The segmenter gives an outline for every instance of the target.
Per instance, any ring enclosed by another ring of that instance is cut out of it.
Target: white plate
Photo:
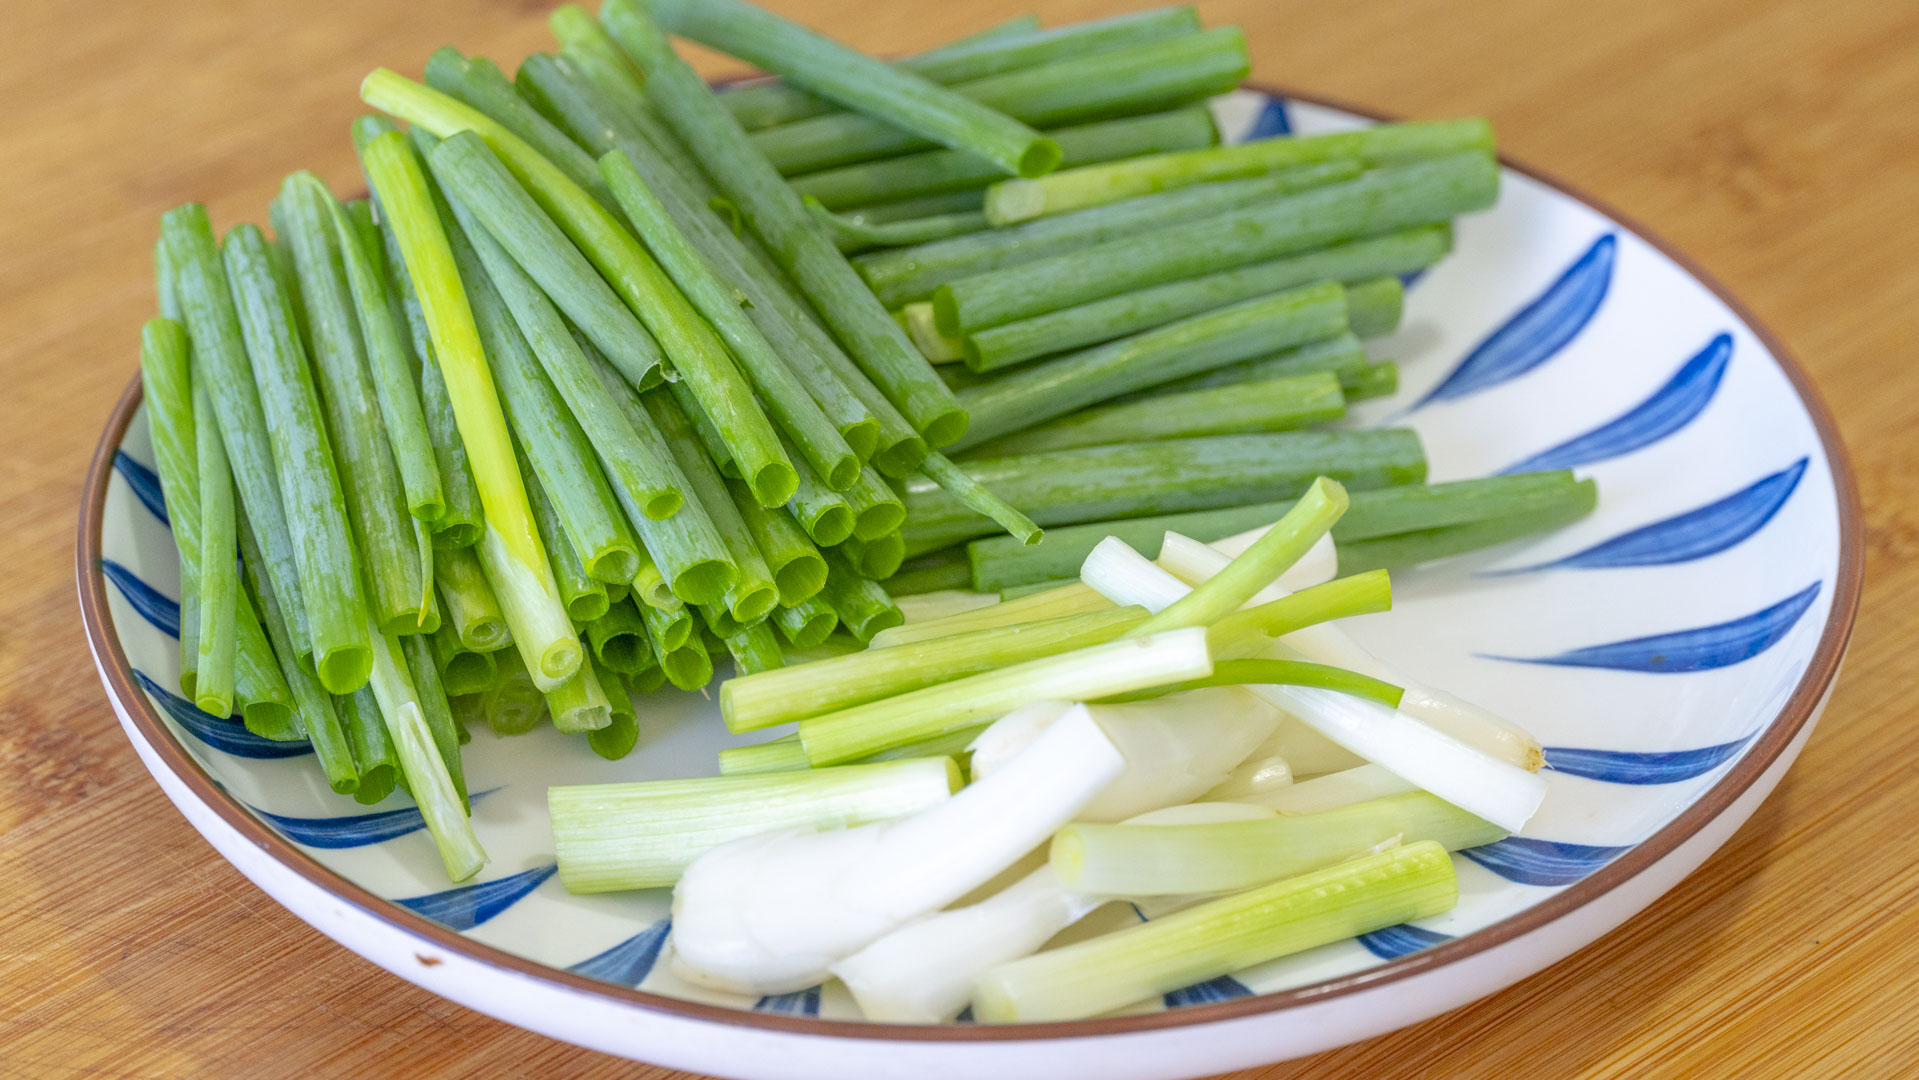
[[[507,740],[477,730],[465,753],[477,831],[492,860],[478,883],[451,889],[409,803],[363,808],[328,792],[309,760],[197,712],[165,691],[176,685],[177,558],[160,507],[137,381],[110,422],[89,483],[80,544],[81,596],[97,665],[130,739],[169,797],[225,857],[294,913],[363,956],[424,987],[504,1020],[610,1053],[711,1073],[754,1078],[1196,1076],[1314,1052],[1426,1018],[1519,980],[1607,932],[1680,880],[1749,816],[1798,753],[1836,673],[1856,604],[1860,565],[1856,495],[1829,418],[1770,338],[1693,271],[1619,220],[1531,174],[1508,167],[1497,207],[1459,222],[1455,254],[1410,285],[1402,331],[1369,346],[1402,366],[1401,392],[1359,408],[1353,422],[1408,424],[1421,434],[1438,481],[1513,467],[1571,467],[1598,480],[1602,499],[1592,517],[1547,538],[1396,575],[1396,611],[1353,622],[1360,640],[1409,672],[1526,723],[1549,746],[1550,796],[1523,836],[1457,855],[1463,901],[1446,917],[1330,946],[1192,988],[1120,1017],[1026,1028],[867,1025],[839,987],[758,1000],[695,991],[654,963],[667,926],[665,892],[569,897],[556,879],[544,799],[547,785],[707,774],[729,738],[705,696],[667,691],[644,698],[641,743],[627,760],[610,764],[550,729]],[[1223,130],[1240,136],[1337,130],[1369,122],[1349,112],[1244,90],[1216,102]]]

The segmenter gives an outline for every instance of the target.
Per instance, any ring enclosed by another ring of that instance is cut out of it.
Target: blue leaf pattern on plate
[[[1664,674],[1703,671],[1729,666],[1759,655],[1783,638],[1817,598],[1822,584],[1816,581],[1796,594],[1760,611],[1720,624],[1581,648],[1546,657],[1490,656],[1486,658],[1536,664],[1598,668]]]
[[[1266,100],[1251,125],[1242,137],[1242,141],[1252,141],[1291,134],[1292,126],[1284,98],[1272,97]]]
[[[451,929],[460,931],[469,930],[492,919],[532,892],[556,872],[558,864],[550,864],[503,878],[457,887],[440,892],[409,898],[395,898],[393,902]]]
[[[255,813],[269,822],[290,839],[305,846],[323,849],[343,849],[372,845],[413,833],[426,827],[418,807],[410,806],[390,811],[330,817],[300,817],[275,814],[253,807]],[[499,788],[470,794],[470,802],[476,803]]]
[[[1252,995],[1252,991],[1232,976],[1225,975],[1162,995],[1166,1009],[1220,1002]]]
[[[1722,332],[1687,361],[1664,386],[1626,413],[1601,426],[1501,470],[1501,474],[1570,468],[1618,457],[1669,436],[1696,418],[1711,401],[1722,379],[1732,353],[1732,338]]]
[[[1555,886],[1571,884],[1589,875],[1630,849],[1631,846],[1598,846],[1540,840],[1514,836],[1487,845],[1463,850],[1459,853],[1506,879],[1522,885]]]
[[[1360,935],[1357,940],[1360,944],[1382,960],[1393,960],[1451,940],[1451,935],[1424,929],[1411,924],[1401,924]]]
[[[1610,288],[1617,246],[1616,235],[1604,234],[1547,289],[1479,343],[1458,366],[1415,406],[1461,398],[1517,378],[1550,359],[1575,338],[1594,316]]]
[[[238,720],[216,717],[200,710],[193,704],[166,689],[139,669],[133,669],[135,678],[173,720],[204,744],[234,756],[255,759],[271,759],[301,756],[312,752],[310,744],[304,741],[280,741],[267,739],[250,732]]]
[[[818,1016],[820,1003],[820,987],[816,986],[806,990],[762,997],[752,1006],[754,1011],[799,1016]]]
[[[100,560],[102,572],[118,589],[135,611],[161,632],[177,640],[180,630],[180,607],[178,602],[162,594],[120,563],[104,558]]]
[[[1712,746],[1678,751],[1652,752],[1615,751],[1580,748],[1550,747],[1544,749],[1544,756],[1548,767],[1558,772],[1611,783],[1633,785],[1653,785],[1679,782],[1706,774],[1733,757],[1750,741],[1750,737]]]
[[[1807,467],[1809,458],[1801,457],[1795,464],[1708,505],[1635,529],[1563,558],[1532,567],[1492,573],[1506,574],[1551,568],[1596,569],[1675,564],[1707,557],[1736,545],[1759,531],[1787,501]]]
[[[128,484],[140,502],[163,524],[170,525],[170,520],[165,507],[163,493],[157,474],[150,468],[129,456],[123,449],[115,452],[114,467]]]
[[[567,970],[572,973],[635,988],[646,978],[656,963],[671,928],[671,919],[662,919],[639,933],[588,959],[569,966]]]

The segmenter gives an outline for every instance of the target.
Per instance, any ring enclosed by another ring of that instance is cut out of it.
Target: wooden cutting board
[[[1399,114],[1492,116],[1505,150],[1611,202],[1698,259],[1796,350],[1839,416],[1859,472],[1868,522],[1868,592],[1850,661],[1824,722],[1792,774],[1746,827],[1694,877],[1598,946],[1481,1003],[1384,1038],[1244,1078],[1858,1077],[1919,1075],[1919,725],[1912,717],[1919,621],[1919,210],[1919,5],[1868,0],[1616,0],[1605,2],[1386,0],[1201,3],[1207,21],[1245,27],[1257,78]],[[359,183],[347,135],[359,77],[378,63],[415,73],[439,43],[509,60],[546,46],[545,0],[112,3],[0,2],[0,488],[0,1009],[0,1077],[679,1077],[548,1041],[439,1000],[361,961],[287,914],[219,859],[168,804],[120,735],[92,669],[76,615],[71,550],[83,467],[109,407],[136,369],[136,328],[151,310],[150,247],[161,210],[201,198],[219,223],[260,217],[284,173],[306,167],[343,188]],[[1095,0],[784,0],[773,5],[875,52],[911,51],[1031,9],[1051,25],[1144,5]]]

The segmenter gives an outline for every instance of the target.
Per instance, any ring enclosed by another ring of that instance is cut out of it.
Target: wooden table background
[[[1207,21],[1246,27],[1257,77],[1405,115],[1490,114],[1507,151],[1606,199],[1694,256],[1768,323],[1809,369],[1840,419],[1867,507],[1868,590],[1850,661],[1819,732],[1777,794],[1700,872],[1609,939],[1503,993],[1413,1029],[1242,1078],[1891,1077],[1919,1071],[1919,775],[1911,708],[1919,611],[1919,375],[1911,355],[1919,325],[1919,5],[1906,0],[1341,1],[1201,0]],[[122,738],[90,666],[70,571],[81,473],[109,407],[136,369],[136,330],[153,306],[148,262],[158,214],[185,199],[206,200],[217,223],[260,218],[285,172],[309,167],[343,188],[360,183],[346,133],[360,76],[377,63],[415,72],[439,43],[509,60],[546,45],[544,0],[334,0],[318,3],[0,1],[0,562],[0,1009],[0,1077],[680,1077],[552,1042],[437,999],[351,955],[280,909],[213,853],[166,801]],[[911,51],[1028,9],[1054,24],[1142,5],[1111,0],[785,0],[774,5],[874,51]]]

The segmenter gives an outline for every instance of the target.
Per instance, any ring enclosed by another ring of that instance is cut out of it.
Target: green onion
[[[879,632],[902,624],[904,617],[883,588],[873,581],[863,577],[837,548],[823,551],[829,563],[828,579],[819,596],[834,611],[842,625],[862,643],[870,643]]]
[[[1425,477],[1425,459],[1414,433],[1404,429],[1329,432],[1312,431],[1214,437],[1088,448],[965,463],[969,473],[1027,512],[1035,521],[1047,526],[1229,506],[1253,498],[1285,497],[1302,491],[1322,474],[1356,490],[1419,482]],[[905,497],[909,517],[905,528],[909,555],[933,550],[990,532],[988,520],[963,508],[952,496],[923,483],[909,483]]]
[[[506,736],[526,734],[548,716],[546,698],[516,653],[512,659],[503,660],[500,674],[494,685],[483,696],[483,713],[489,728],[499,735]]]
[[[1405,844],[1433,841],[1450,851],[1494,842],[1507,836],[1506,832],[1425,792],[1409,792],[1336,809],[1255,820],[1191,825],[1069,825],[1054,836],[1049,862],[1064,885],[1078,892],[1126,896],[1232,892],[1319,869],[1394,841]]]
[[[484,653],[506,647],[512,643],[511,631],[477,555],[471,549],[452,549],[441,553],[436,560],[435,577],[445,615],[443,622],[453,630],[462,647],[470,651]]]
[[[239,594],[237,559],[237,538],[231,470],[204,380],[196,381],[192,394],[197,454],[199,551],[198,556],[198,606],[194,698],[199,709],[216,716],[229,716],[234,710]]]
[[[546,706],[557,731],[568,734],[581,734],[607,727],[613,722],[611,702],[597,675],[595,664],[583,663],[578,671],[557,689],[546,694]]]
[[[1451,860],[1440,844],[1425,842],[1397,848],[1213,901],[1100,937],[1029,956],[988,970],[977,985],[972,1006],[980,1022],[997,1023],[1067,1020],[1090,1016],[1323,944],[1442,913],[1457,903],[1458,886]]]
[[[1045,127],[1165,109],[1194,102],[1235,87],[1249,70],[1243,34],[1236,27],[1219,28],[1097,52],[1056,63],[983,77],[953,86],[949,92],[1034,126]],[[923,149],[935,141],[862,108],[862,112],[824,115],[753,133],[753,143],[781,173],[791,175]],[[1015,175],[1042,176],[1064,156],[1054,143],[1048,169]]]
[[[811,769],[803,748],[796,736],[787,736],[764,743],[724,748],[718,754],[718,767],[722,776],[806,770]]]
[[[737,290],[730,290],[679,226],[628,156],[616,149],[600,159],[600,171],[630,221],[697,310],[714,326],[764,397],[774,418],[831,488],[843,488],[860,466],[860,460],[746,311],[740,307]],[[762,505],[780,505],[792,494],[789,488],[782,497]],[[723,433],[733,418],[714,418]]]
[[[1499,171],[1491,156],[1475,152],[1368,173],[1357,178],[1176,226],[1156,229],[942,285],[934,296],[941,329],[966,333],[1080,303],[1365,236],[1439,222],[1490,205],[1496,196]]]
[[[481,693],[491,688],[497,680],[498,670],[494,655],[490,652],[478,652],[465,648],[449,619],[430,638],[434,659],[447,693],[454,697]]]
[[[1145,400],[1169,394],[1322,371],[1332,372],[1338,377],[1348,401],[1355,400],[1355,388],[1366,379],[1364,373],[1369,366],[1365,351],[1355,335],[1348,333],[1171,381],[1133,393],[1116,397],[1115,402]]]
[[[1321,372],[1159,396],[1145,400],[1097,406],[997,438],[969,452],[969,457],[996,457],[1113,444],[1218,435],[1281,432],[1330,422],[1345,416],[1346,399],[1335,374]]]
[[[838,548],[863,576],[875,581],[883,581],[897,572],[905,557],[905,541],[899,532],[895,531],[867,541],[852,536]]]
[[[1377,276],[1412,272],[1436,262],[1451,249],[1451,228],[1443,223],[1355,241],[1268,262],[1156,286],[980,330],[964,339],[965,361],[977,371],[994,370],[1050,354],[1114,338],[1255,297],[1317,281],[1347,281],[1348,320],[1357,336],[1374,336],[1397,323],[1403,293],[1396,278]]]
[[[249,518],[243,515],[237,522],[243,566],[274,654],[291,694],[299,717],[329,786],[338,794],[352,794],[358,786],[358,770],[330,696],[322,687],[310,663],[301,657],[267,570],[267,562]]]
[[[543,545],[548,552],[558,590],[569,617],[577,624],[584,624],[604,615],[610,604],[605,591],[605,584],[591,574],[567,535],[560,513],[539,479],[531,462],[521,452],[519,459],[523,484]]]
[[[661,667],[667,680],[679,689],[689,691],[699,690],[708,684],[713,676],[713,667],[709,653],[700,635],[690,635],[681,647],[661,655]]]
[[[377,626],[390,633],[417,633],[426,622],[432,594],[420,551],[431,557],[430,544],[421,545],[409,510],[384,421],[346,272],[334,216],[339,204],[318,178],[309,173],[295,173],[286,180],[274,205],[285,230],[280,236],[291,248],[310,333],[312,365],[321,391],[319,401],[366,589],[365,603]]]
[[[1211,626],[1239,608],[1298,561],[1344,514],[1350,501],[1344,487],[1322,475],[1302,494],[1291,509],[1228,566],[1129,633],[1131,637],[1186,627]]]
[[[397,786],[399,779],[399,762],[371,686],[364,686],[350,695],[338,696],[334,700],[358,770],[358,784],[353,794],[354,800],[366,806],[382,802]]]
[[[469,58],[450,46],[442,46],[430,57],[424,71],[427,86],[465,104],[492,119],[565,174],[568,179],[608,209],[614,209],[611,197],[597,171],[593,159],[516,91],[514,84],[493,61],[480,57]]]
[[[982,204],[983,194],[978,188],[896,199],[889,199],[882,204],[847,208],[843,212],[847,219],[865,225],[879,225],[979,210]]]
[[[1339,553],[1341,573],[1408,566],[1475,551],[1565,526],[1588,515],[1596,505],[1597,493],[1593,480],[1580,480],[1550,499],[1550,504],[1492,519],[1402,533],[1341,545]]]
[[[641,320],[699,396],[703,408],[716,419],[762,502],[781,503],[791,492],[791,471],[768,424],[723,346],[645,249],[610,211],[523,140],[492,119],[382,68],[368,76],[362,87],[363,98],[448,140],[436,154],[449,154],[453,165],[475,169],[485,158],[475,142],[454,137],[469,130],[491,150],[619,293],[621,299]],[[650,366],[640,365],[644,370],[625,372],[637,387],[651,385]],[[609,358],[626,364],[632,357],[602,345]],[[526,266],[523,256],[505,236],[495,235]],[[479,216],[492,228],[491,219],[483,211]],[[542,275],[527,267],[537,281]]]
[[[172,291],[192,343],[193,365],[204,372],[244,512],[257,531],[267,560],[263,568],[282,602],[290,637],[303,656],[310,654],[308,619],[301,599],[299,571],[284,513],[274,447],[255,386],[235,303],[205,209],[200,204],[186,204],[162,216],[162,240],[174,280]],[[190,390],[182,383],[182,398],[190,412]],[[194,491],[197,506],[197,473]]]
[[[193,698],[198,657],[200,528],[197,432],[194,413],[195,399],[188,337],[182,325],[168,316],[148,321],[142,328],[141,379],[155,462],[179,559],[181,585],[180,618],[180,690]],[[172,274],[163,242],[155,248],[159,271],[157,279],[164,301],[172,297]]]
[[[684,605],[670,609],[655,608],[649,605],[639,605],[639,610],[648,639],[658,657],[684,647],[695,626],[691,611]]]
[[[1072,24],[1042,32],[1031,15],[994,28],[990,31],[922,54],[895,61],[892,66],[945,86],[1011,70],[1031,68],[1126,45],[1197,32],[1199,20],[1191,7],[1182,5]],[[835,111],[834,103],[779,80],[723,89],[718,98],[748,131]]]
[[[938,329],[932,304],[928,302],[914,302],[906,305],[895,314],[916,345],[930,362],[937,364],[956,362],[965,358],[962,339],[945,335]]]
[[[909,596],[922,596],[947,590],[967,590],[971,588],[971,573],[964,551],[956,547],[922,555],[904,562],[900,569],[882,584],[896,600]],[[916,620],[909,612],[908,622]]]
[[[697,499],[718,529],[730,564],[737,568],[737,577],[722,596],[730,615],[743,623],[759,620],[777,603],[778,593],[771,571],[757,548],[723,479],[699,446],[684,412],[670,393],[658,389],[643,395],[644,406],[688,480],[688,496]]]
[[[976,214],[984,222],[982,187],[1003,177],[990,162],[956,150],[928,150],[812,172],[792,178],[792,188],[803,196],[814,197],[828,210],[852,210],[875,202],[888,205],[857,211],[867,224],[878,224],[871,215],[881,210],[889,220],[899,221],[936,212]],[[1085,165],[1142,155],[1208,147],[1217,143],[1217,130],[1210,112],[1201,105],[1163,112],[1056,128],[1047,133],[1061,146],[1063,166]],[[952,195],[955,191],[964,196],[964,205],[941,204],[946,210],[919,209],[912,213],[894,209],[909,200]]]
[[[1275,348],[1330,338],[1345,331],[1346,307],[1343,287],[1323,282],[1236,303],[1012,372],[987,385],[963,392],[962,399],[974,416],[973,426],[957,445],[963,449],[1064,415],[1114,396],[1267,353]]]
[[[742,628],[723,639],[727,651],[734,661],[736,674],[741,677],[781,669],[784,664],[784,658],[772,626],[764,622]]]
[[[990,219],[1000,225],[1097,206],[1167,189],[1262,174],[1277,169],[1330,160],[1354,160],[1368,167],[1390,166],[1472,151],[1489,155],[1494,147],[1491,125],[1481,117],[1455,120],[1382,124],[1356,131],[1314,136],[1266,139],[1236,145],[1074,169],[1033,182],[1005,181],[988,190],[985,208]]]
[[[825,641],[839,625],[839,616],[818,594],[795,604],[780,607],[773,612],[771,620],[790,644],[797,649],[811,649]]]
[[[463,762],[458,748],[467,738],[454,717],[442,675],[429,639],[423,635],[409,635],[396,640],[425,724],[455,792],[466,812],[470,813],[470,803]]]
[[[1100,611],[980,630],[888,648],[874,648],[847,656],[788,667],[778,671],[729,680],[721,685],[720,706],[726,725],[735,732],[752,731],[861,704],[1012,664],[1111,641],[1147,619],[1140,608],[1110,608]]]
[[[920,244],[976,232],[988,227],[982,212],[974,210],[881,224],[868,224],[830,210],[809,194],[803,200],[807,210],[818,224],[826,230],[841,251],[854,251],[876,246],[900,246]]]
[[[846,494],[829,489],[802,459],[796,461],[799,482],[794,498],[786,508],[816,544],[825,547],[836,546],[854,533],[857,519]],[[862,503],[871,513],[871,507],[885,501],[879,498],[879,489],[890,492],[883,479],[874,476],[869,479],[864,475],[870,470],[862,470],[863,478],[855,483],[855,488],[866,491],[875,501]],[[899,521],[904,519],[903,506],[898,513]],[[870,528],[877,528],[880,519],[875,519]]]
[[[485,513],[485,529],[479,545],[482,560],[521,655],[530,658],[534,676],[554,686],[576,671],[582,651],[566,614],[521,483],[511,438],[464,285],[418,159],[401,136],[389,132],[370,139],[362,152],[362,162],[391,221],[434,342],[434,358],[443,374]]]
[[[631,681],[630,688],[634,694],[650,694],[666,685],[668,677],[664,669],[660,667],[653,667]],[[591,735],[588,742],[592,741]]]
[[[702,0],[690,4],[674,0],[654,0],[647,7],[666,29],[742,58],[803,88],[850,108],[876,123],[992,160],[1006,173],[1017,176],[1042,176],[1059,164],[1059,147],[1020,122],[924,78],[876,60],[740,0]]]
[[[487,861],[468,816],[464,793],[443,757],[448,748],[429,726],[426,711],[400,648],[391,636],[382,634],[376,639],[370,684],[405,776],[407,787],[419,808],[451,880],[457,882],[473,877]],[[457,758],[457,738],[451,750]],[[444,721],[451,727],[450,711]]]
[[[802,719],[797,730],[814,766],[840,764],[895,746],[944,734],[998,717],[1025,703],[1054,700],[1075,701],[1104,697],[1205,676],[1213,670],[1203,630],[1191,629],[1091,646],[918,689],[877,701]]]
[[[944,385],[832,244],[812,223],[798,197],[760,156],[698,75],[679,58],[639,5],[614,0],[602,12],[610,32],[647,72],[651,96],[677,135],[696,153],[766,247],[768,254],[805,294],[869,378],[932,445],[945,445],[965,431],[966,417]]]
[[[842,493],[852,515],[851,535],[864,540],[871,540],[898,530],[907,515],[899,494],[872,469],[864,470],[851,486]]]
[[[1262,659],[1227,659],[1217,661],[1213,675],[1144,692],[1107,699],[1105,703],[1125,703],[1206,688],[1257,685],[1282,685],[1327,690],[1369,699],[1394,708],[1403,701],[1404,689],[1385,681],[1335,666],[1302,661]]]
[[[925,475],[964,506],[991,519],[1022,544],[1031,545],[1041,542],[1042,531],[1029,517],[991,491],[982,483],[941,454],[931,451],[921,466]],[[903,558],[905,550],[903,543],[900,551]],[[899,568],[896,560],[892,569]]]
[[[1088,586],[1075,580],[1022,597],[932,620],[900,626],[886,631],[873,640],[874,647],[880,648],[1051,618],[1113,609],[1114,605]]]
[[[740,481],[727,481],[727,489],[752,541],[765,563],[777,588],[780,604],[790,606],[816,594],[824,583],[827,571],[825,561],[802,527],[787,512],[762,508]]]
[[[635,675],[657,663],[648,643],[641,614],[631,601],[625,599],[612,604],[605,615],[588,623],[584,629],[587,641],[596,661],[605,668],[622,675]]]
[[[307,359],[294,327],[286,296],[271,268],[264,238],[256,226],[240,225],[227,236],[222,253],[275,452],[283,498],[301,511],[287,518],[309,622],[311,652],[321,684],[334,693],[348,693],[365,683],[371,662],[359,565],[348,525],[344,499]]]
[[[607,726],[587,732],[587,740],[590,748],[602,758],[610,761],[622,759],[635,748],[638,737],[638,719],[631,692],[618,675],[598,667],[596,662],[590,659],[588,663],[596,667],[595,674],[607,695],[610,718]]]
[[[700,854],[729,841],[775,829],[797,827],[844,827],[899,817],[947,799],[961,785],[957,767],[949,757],[791,773],[549,787],[548,802],[561,881],[569,892],[579,894],[671,886]]]

